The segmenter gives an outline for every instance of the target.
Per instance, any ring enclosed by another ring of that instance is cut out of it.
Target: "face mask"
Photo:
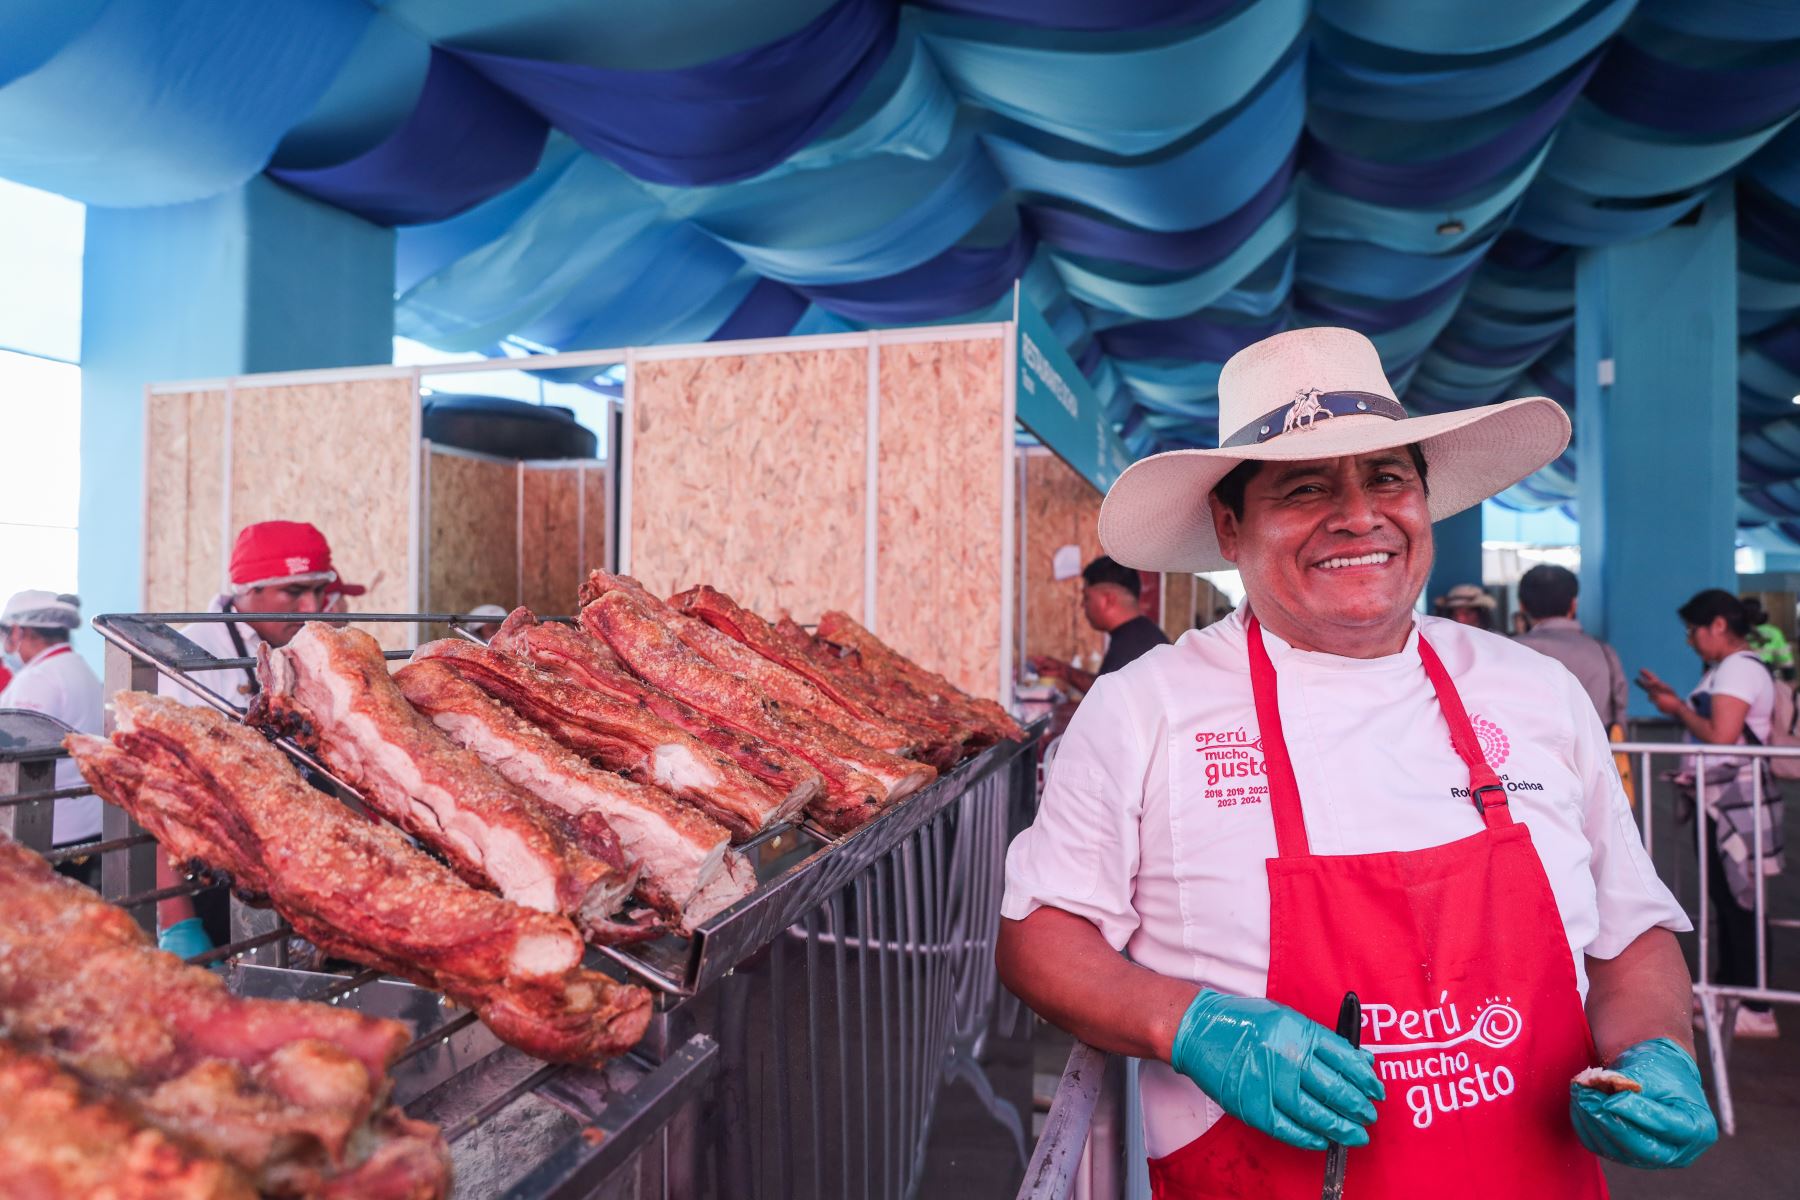
[[[0,652],[0,663],[3,663],[8,671],[15,674],[22,670],[25,664],[21,656],[11,649]]]

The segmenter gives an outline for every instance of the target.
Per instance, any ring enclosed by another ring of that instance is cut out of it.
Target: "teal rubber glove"
[[[1716,1141],[1718,1134],[1715,1118],[1703,1093],[1700,1073],[1694,1058],[1670,1038],[1661,1038],[1634,1044],[1619,1055],[1610,1068],[1641,1083],[1642,1093],[1623,1092],[1610,1094],[1571,1083],[1571,1121],[1580,1140],[1593,1153],[1637,1168],[1674,1168],[1687,1166]]]
[[[172,953],[185,960],[204,953],[214,948],[199,918],[187,918],[159,932],[157,942],[159,949]]]
[[[1385,1089],[1374,1070],[1372,1054],[1354,1048],[1337,1034],[1291,1008],[1266,999],[1235,997],[1204,988],[1186,1010],[1173,1042],[1171,1066],[1195,1083],[1231,1116],[1286,1143],[1306,1149],[1324,1150],[1329,1140],[1357,1147],[1370,1141],[1364,1126],[1375,1120],[1374,1100],[1385,1099]]]

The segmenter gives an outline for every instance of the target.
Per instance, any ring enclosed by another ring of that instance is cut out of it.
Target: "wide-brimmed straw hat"
[[[1247,347],[1225,363],[1218,384],[1221,446],[1217,449],[1170,451],[1137,461],[1109,489],[1099,519],[1100,541],[1108,554],[1123,564],[1144,570],[1190,572],[1230,568],[1218,547],[1208,497],[1223,477],[1246,460],[1293,462],[1334,458],[1420,444],[1427,464],[1431,520],[1441,520],[1489,498],[1555,460],[1567,446],[1571,429],[1567,415],[1555,401],[1540,395],[1439,415],[1409,416],[1397,400],[1374,345],[1363,335],[1341,328],[1309,328],[1278,334]]]

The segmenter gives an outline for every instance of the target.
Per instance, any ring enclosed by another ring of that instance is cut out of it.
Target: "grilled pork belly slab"
[[[784,613],[769,627],[788,655],[810,664],[820,677],[830,678],[840,693],[858,696],[861,702],[918,732],[922,747],[919,756],[941,770],[963,758],[969,733],[948,715],[908,689],[888,689],[839,650],[816,639]]]
[[[592,1063],[623,1052],[636,1043],[649,1020],[649,994],[581,968],[582,938],[567,918],[522,907],[464,883],[389,826],[368,820],[305,784],[284,755],[259,734],[215,712],[137,693],[121,693],[114,701],[119,727],[111,741],[74,734],[66,742],[88,783],[154,833],[172,859],[229,878],[240,894],[266,900],[305,937],[329,953],[404,977],[472,1008],[501,1039],[536,1057],[559,1062]],[[115,919],[137,930],[122,912]]]
[[[635,882],[616,849],[547,818],[539,805],[452,742],[409,705],[392,680],[377,642],[360,630],[308,622],[284,649],[262,648],[259,676],[263,686],[251,711],[251,720],[288,734],[319,755],[337,776],[356,788],[370,807],[440,854],[471,885],[498,890],[507,899],[540,911],[566,913],[598,941],[615,940],[627,931],[612,920]]]
[[[574,820],[601,819],[616,832],[626,854],[641,867],[636,891],[641,899],[674,920],[683,934],[744,894],[709,886],[717,879],[733,880],[739,876],[724,869],[727,860],[742,857],[729,849],[729,832],[721,825],[655,787],[641,785],[594,766],[463,677],[442,659],[425,659],[402,668],[394,677],[408,701],[455,741],[515,785]]]
[[[712,636],[682,624],[681,635],[688,644],[718,666],[751,680],[771,698],[805,713],[867,747],[907,755],[919,748],[915,733],[899,723],[878,715],[862,716],[833,697],[813,679],[766,652],[764,647],[775,648],[775,638],[766,621],[717,589],[701,584],[669,598],[670,608],[701,623]]]
[[[405,1026],[322,1004],[244,999],[229,994],[221,977],[160,952],[126,912],[106,904],[91,890],[60,877],[40,857],[0,838],[0,1024],[18,1045],[49,1055],[73,1074],[123,1100],[148,1123],[236,1166],[263,1192],[285,1196],[314,1194],[332,1178],[355,1178],[375,1156],[439,1163],[425,1178],[426,1195],[441,1195],[447,1186],[447,1159],[436,1130],[407,1123],[385,1138],[373,1125],[388,1092],[387,1070],[409,1040]],[[135,760],[102,739],[70,736],[86,772],[95,754],[115,760],[122,769],[144,770]],[[360,1195],[388,1197],[371,1187]],[[191,713],[176,701],[156,701]]]
[[[843,833],[859,827],[877,814],[889,798],[889,788],[853,761],[853,756],[836,753],[803,714],[790,714],[747,682],[713,665],[686,645],[673,627],[678,617],[632,580],[614,576],[614,584],[581,609],[582,626],[606,641],[637,675],[686,701],[719,722],[745,732],[805,761],[826,778],[826,792],[807,806],[808,815],[834,833]],[[590,584],[602,576],[595,571]]]
[[[511,637],[496,636],[497,648],[518,647],[518,656],[562,679],[648,711],[722,753],[754,777],[784,796],[804,795],[808,802],[824,790],[825,780],[809,763],[776,745],[724,722],[616,665],[618,661],[612,650],[587,632],[554,623],[536,623],[527,610],[517,610],[520,621]]]
[[[120,1102],[83,1086],[79,1079],[46,1056],[32,1053],[8,1040],[0,1039],[0,1155],[6,1196],[51,1198],[106,1197],[110,1200],[256,1200],[256,1190],[240,1171],[216,1158],[198,1152],[145,1123]]]
[[[998,703],[969,695],[935,672],[930,671],[891,648],[845,613],[833,610],[822,615],[816,636],[821,640],[856,652],[864,669],[882,683],[899,683],[950,712],[955,718],[976,731],[981,741],[1024,740],[1023,729]]]
[[[569,749],[639,783],[658,786],[691,803],[732,832],[733,840],[747,840],[768,827],[791,819],[817,790],[817,776],[808,779],[806,788],[783,794],[769,787],[728,756],[642,706],[558,679],[527,662],[459,640],[444,639],[419,646],[412,661],[438,660],[543,729]]]

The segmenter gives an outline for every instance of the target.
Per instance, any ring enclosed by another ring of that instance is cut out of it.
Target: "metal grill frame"
[[[526,1098],[573,1118],[573,1127],[506,1189],[507,1200],[587,1196],[912,1196],[940,1085],[953,1078],[969,1082],[1025,1155],[1019,1113],[995,1096],[978,1061],[999,993],[994,961],[1008,814],[1019,788],[1035,788],[1035,736],[982,751],[854,833],[837,839],[811,826],[782,826],[741,847],[758,867],[759,887],[748,899],[710,920],[684,945],[597,949],[591,957],[651,984],[661,994],[650,1032],[635,1051],[598,1071],[544,1065],[500,1044],[469,1013],[451,1014],[435,994],[369,969],[349,976],[289,968],[290,929],[274,913],[232,902],[232,942],[191,961],[218,965],[239,994],[309,999],[412,1020],[419,1034],[395,1065],[396,1095],[412,1113],[441,1123],[458,1154],[498,1124],[495,1119]],[[107,642],[105,690],[155,691],[159,677],[174,679],[235,719],[244,711],[190,677],[195,673],[251,665],[194,651],[178,659],[146,643],[177,634],[174,622],[243,620],[242,614],[104,614],[91,622]],[[154,933],[156,901],[198,890],[199,881],[155,888],[155,840],[109,803],[99,844],[69,852],[101,855],[101,892]],[[0,743],[0,827],[48,857],[52,804],[89,791],[50,787],[60,748],[8,753]],[[751,1140],[726,1099],[774,1086],[780,1135]],[[307,619],[447,625],[474,641],[466,614],[330,614]],[[785,1052],[803,1045],[809,1105],[800,1113]],[[283,740],[283,751],[331,781],[348,804],[360,798],[304,750]],[[759,991],[767,1021],[751,1031],[740,1014]],[[766,1080],[750,1069],[773,1046],[784,1053]],[[807,1000],[791,1011],[773,1002],[797,980]],[[789,1171],[801,1157],[810,1162],[811,1193]],[[836,1071],[825,1070],[821,1053],[835,1053]]]

